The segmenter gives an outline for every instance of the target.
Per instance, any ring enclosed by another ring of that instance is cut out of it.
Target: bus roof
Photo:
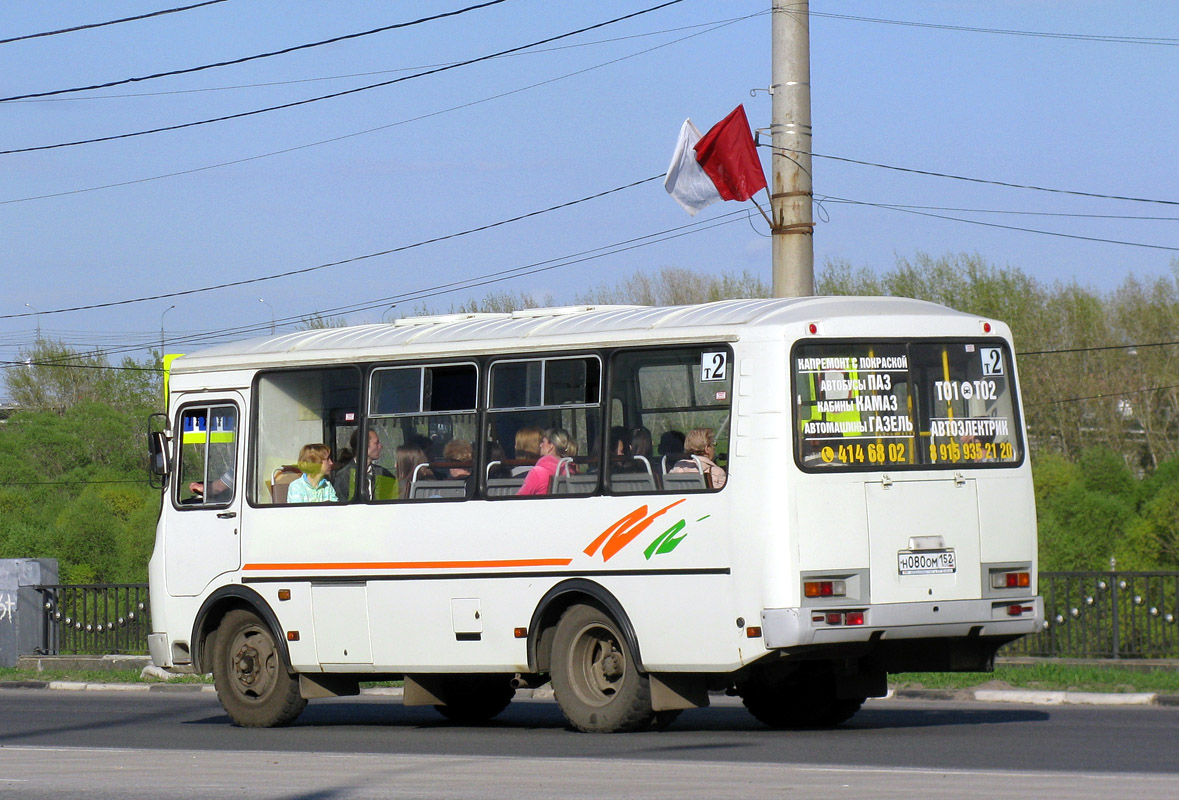
[[[175,359],[171,373],[281,366],[299,363],[374,360],[395,355],[434,354],[438,356],[566,346],[675,341],[694,335],[734,338],[743,330],[855,318],[937,317],[960,324],[977,318],[937,304],[905,298],[832,296],[828,297],[729,300],[697,305],[660,307],[642,306],[581,306],[527,309],[510,313],[464,313],[400,319],[395,322],[300,331],[219,345]]]

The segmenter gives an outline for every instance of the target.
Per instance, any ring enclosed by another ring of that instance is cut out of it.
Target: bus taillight
[[[855,611],[838,611],[818,612],[811,615],[812,623],[824,623],[828,625],[837,625],[860,626],[865,625],[865,612],[861,610]]]
[[[846,596],[846,581],[838,580],[834,581],[804,581],[804,595],[809,598],[820,597],[839,597]]]
[[[1016,571],[1012,572],[991,572],[991,585],[993,589],[1016,588],[1030,588],[1030,573],[1022,571]]]

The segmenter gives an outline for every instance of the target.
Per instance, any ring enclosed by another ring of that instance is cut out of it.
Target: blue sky
[[[78,346],[131,347],[158,340],[162,317],[169,338],[280,320],[351,307],[570,256],[703,221],[691,234],[514,279],[424,299],[438,310],[494,290],[549,292],[560,303],[589,287],[667,266],[771,275],[765,225],[751,205],[718,204],[690,219],[654,181],[493,230],[265,282],[108,308],[28,317],[7,316],[143,297],[286,273],[402,247],[579,199],[664,173],[684,117],[705,130],[742,102],[755,128],[770,122],[769,82],[770,0],[689,0],[545,47],[343,97],[225,122],[106,142],[0,156],[0,361],[31,341],[36,327]],[[1179,128],[1179,18],[1172,0],[813,1],[811,31],[814,149],[816,154],[986,180],[1152,200],[1179,201],[1176,132]],[[1179,253],[1179,206],[1081,197],[928,176],[815,157],[816,196],[923,207],[927,213],[1170,249],[1086,241],[986,226],[831,200],[816,209],[816,265],[838,258],[882,272],[915,254],[978,253],[994,264],[1019,267],[1044,282],[1075,280],[1100,291],[1114,288],[1128,275],[1167,276]],[[244,64],[41,100],[0,103],[0,151],[114,135],[228,115],[358,87],[501,51],[657,5],[657,0],[512,0],[460,16]],[[238,58],[462,8],[476,0],[326,3],[229,0],[183,13],[0,45],[0,93],[3,97],[92,84]],[[151,12],[188,2],[111,1],[0,4],[0,39]],[[1124,43],[950,29],[945,26],[1086,36],[1161,37],[1161,44]],[[417,302],[349,312],[356,324],[407,313]],[[1016,215],[1010,212],[1170,217],[1166,220]],[[827,17],[845,15],[919,25]]]

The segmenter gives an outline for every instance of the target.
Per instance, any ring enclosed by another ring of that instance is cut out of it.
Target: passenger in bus
[[[329,447],[325,444],[318,443],[305,445],[300,451],[298,465],[303,474],[289,485],[287,496],[287,503],[312,503],[337,502],[338,498],[333,486],[327,477],[332,466]]]
[[[420,465],[427,464],[428,460],[422,448],[414,444],[407,444],[397,448],[395,453],[396,477],[398,482],[400,499],[409,499],[412,482],[415,476],[419,479],[432,479],[434,474],[427,468],[417,469]]]
[[[685,450],[685,435],[679,431],[673,430],[669,430],[662,434],[658,446],[658,454],[662,456],[682,454]]]
[[[486,462],[488,466],[487,475],[488,479],[499,479],[511,477],[511,469],[502,463],[506,457],[503,447],[497,441],[488,441],[485,445]]]
[[[658,454],[660,458],[660,470],[666,469],[665,464],[679,459],[685,452],[685,438],[683,433],[675,430],[669,430],[661,435],[658,446]]]
[[[649,460],[652,456],[653,450],[653,442],[650,430],[642,426],[637,426],[631,432],[631,450],[633,456],[640,456]]]
[[[567,431],[559,428],[553,428],[544,433],[539,443],[540,457],[536,465],[528,473],[517,495],[545,495],[549,493],[552,478],[557,474],[562,458],[573,458],[577,452],[577,446]]]
[[[460,480],[464,481],[469,492],[473,484],[472,468],[473,464],[473,447],[471,442],[465,440],[451,439],[445,446],[443,452],[443,461],[462,464],[466,466],[452,466],[447,468],[447,477],[452,480]]]
[[[430,437],[417,433],[410,433],[406,438],[404,442],[404,446],[418,447],[422,452],[428,461],[431,459],[434,443]]]
[[[520,461],[524,460],[534,462],[541,457],[540,444],[545,432],[539,426],[523,426],[516,432],[515,443],[514,459]],[[511,477],[517,477],[528,473],[533,467],[528,464],[521,464],[512,468]]]
[[[610,462],[609,468],[613,473],[626,472],[634,472],[638,468],[632,456],[631,445],[631,430],[622,426],[612,426],[610,430],[608,457]],[[599,462],[595,449],[591,454],[590,472],[596,471],[596,466]]]
[[[669,473],[698,472],[701,467],[711,488],[718,489],[723,487],[727,479],[726,471],[716,464],[715,432],[708,427],[690,430],[685,439],[684,447],[687,457],[676,462]]]
[[[368,433],[367,455],[363,496],[368,499],[389,500],[396,498],[398,494],[398,482],[396,476],[388,469],[376,463],[382,453],[383,445],[376,430],[370,429]],[[357,464],[354,458],[337,469],[333,472],[332,483],[337,495],[340,499],[346,501],[355,497]],[[360,428],[353,430],[350,440],[351,450],[355,454],[359,442]]]

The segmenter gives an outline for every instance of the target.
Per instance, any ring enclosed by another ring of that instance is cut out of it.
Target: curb
[[[1179,695],[1169,695],[1153,693],[1115,693],[1027,690],[1012,689],[1004,690],[973,689],[951,690],[926,689],[891,689],[882,700],[901,699],[967,701],[1034,705],[1051,705],[1154,706],[1179,707]]]
[[[1000,703],[1053,706],[1066,705],[1132,706],[1150,706],[1179,708],[1179,695],[1148,693],[1105,693],[1031,690],[939,689],[902,689],[889,689],[884,697],[872,699],[876,701],[911,700]],[[0,682],[0,689],[34,689],[38,690],[158,693],[216,693],[215,687],[210,684],[130,683],[94,683],[63,681],[12,680]],[[550,686],[534,689],[517,689],[516,698],[530,698],[535,700],[552,701],[555,697]],[[373,687],[361,689],[361,696],[403,697],[402,687]]]

